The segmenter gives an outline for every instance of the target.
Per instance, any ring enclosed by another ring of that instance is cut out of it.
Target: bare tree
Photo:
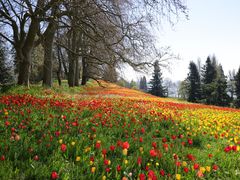
[[[29,86],[30,66],[32,61],[31,58],[31,54],[35,46],[39,44],[39,40],[36,40],[37,35],[40,31],[40,23],[46,19],[45,13],[51,9],[55,3],[59,3],[59,0],[39,0],[35,1],[27,0],[0,0],[0,25],[3,30],[1,30],[0,35],[2,37],[6,40],[11,43],[15,50],[16,54],[17,63],[19,68],[18,71],[18,84],[23,84]],[[11,33],[8,32],[10,29]]]

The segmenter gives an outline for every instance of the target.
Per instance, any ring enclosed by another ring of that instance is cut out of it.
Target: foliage
[[[188,75],[188,81],[189,85],[188,92],[188,101],[192,102],[196,102],[201,99],[201,86],[200,77],[196,64],[194,62],[190,62],[189,69],[190,71]]]
[[[178,96],[180,99],[187,100],[188,96],[189,82],[188,84],[187,79],[186,79],[182,81],[181,81],[179,85],[178,94]]]
[[[216,79],[216,88],[215,93],[216,91],[215,95],[216,99],[215,101],[215,105],[224,106],[228,106],[230,101],[230,98],[228,94],[227,93],[227,83],[226,76],[225,76],[221,65],[219,65],[218,68],[218,75]]]
[[[144,76],[140,78],[140,82],[139,89],[144,91],[147,92],[147,81],[145,76]]]
[[[235,101],[236,107],[238,107],[239,109],[240,105],[240,68],[239,68],[237,73],[235,77],[235,82],[236,90],[235,88],[236,99],[236,103]]]
[[[166,89],[164,88],[162,83],[163,83],[161,70],[159,64],[158,60],[157,62],[156,60],[154,63],[154,71],[152,77],[152,78],[149,83],[150,84],[149,93],[153,95],[161,97],[165,97],[166,95]]]
[[[215,87],[214,80],[216,79],[217,75],[217,71],[213,61],[210,56],[208,56],[205,64],[202,70],[202,81],[203,99],[204,99],[206,104],[214,104],[213,94],[214,92]]]
[[[188,83],[187,87],[188,91],[188,101],[193,102],[201,102],[207,104],[222,106],[229,106],[230,102],[233,98],[233,95],[229,96],[228,91],[229,89],[227,79],[225,75],[222,67],[221,64],[218,64],[215,56],[209,57],[211,56],[208,56],[206,62],[207,63],[203,66],[201,76],[202,76],[201,81],[199,75],[196,64],[194,62],[190,62],[190,66],[189,68],[190,72],[188,76]]]

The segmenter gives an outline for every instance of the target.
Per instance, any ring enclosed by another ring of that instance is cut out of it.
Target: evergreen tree
[[[162,74],[159,66],[159,62],[157,61],[155,61],[154,66],[154,70],[152,78],[149,83],[150,85],[149,93],[153,95],[161,97],[165,97],[165,91],[166,91],[162,84]]]
[[[216,64],[216,59],[214,56],[213,62],[210,57],[211,56],[208,56],[206,62],[206,63],[203,68],[202,73],[202,84],[203,82],[202,89],[202,93],[203,101],[207,104],[214,104],[215,102],[215,98],[214,100],[213,96],[215,89],[216,85],[215,81],[217,76]]]
[[[7,65],[6,60],[5,51],[5,47],[3,46],[1,40],[0,42],[0,84],[4,84],[10,81],[11,79],[10,70]]]
[[[211,56],[208,56],[206,62],[206,64],[204,65],[202,73],[203,73],[202,75],[202,79],[204,84],[209,84],[213,82],[216,78],[217,74],[216,65],[216,59],[214,58],[213,62],[210,57]]]
[[[196,101],[200,100],[201,96],[201,88],[200,77],[197,66],[196,65],[194,62],[190,62],[189,69],[190,71],[188,75],[188,84],[189,82],[188,91],[188,101],[193,102],[198,102]]]
[[[142,90],[143,90],[143,78],[142,77],[140,78],[139,89]]]
[[[230,101],[230,98],[228,94],[227,93],[227,84],[226,75],[225,77],[224,72],[221,65],[219,65],[217,69],[218,69],[217,77],[216,82],[216,87],[214,95],[215,95],[215,100],[214,104],[216,105],[223,106],[228,106]]]
[[[146,77],[144,76],[140,78],[140,85],[139,89],[140,89],[146,92],[147,90],[147,84]]]
[[[236,100],[235,104],[237,108],[238,107],[239,109],[240,105],[240,66],[238,70],[238,71],[235,77],[235,83],[236,89],[235,90]]]

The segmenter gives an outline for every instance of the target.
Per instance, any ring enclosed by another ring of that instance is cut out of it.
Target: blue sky
[[[178,23],[173,28],[168,25],[164,26],[158,36],[159,44],[171,46],[174,53],[179,54],[182,60],[176,63],[171,68],[173,72],[164,74],[176,80],[182,80],[187,76],[189,60],[197,61],[199,57],[204,64],[206,60],[206,57],[210,54],[215,54],[218,60],[218,62],[222,64],[226,75],[230,69],[237,69],[240,65],[240,0],[188,0],[187,4],[189,11],[189,20],[180,19]]]
[[[219,63],[221,63],[227,76],[229,70],[235,69],[237,70],[240,65],[240,0],[187,0],[186,3],[189,10],[189,20],[184,19],[183,17],[172,27],[167,23],[162,24],[157,37],[158,44],[162,46],[170,46],[175,54],[180,54],[181,60],[176,62],[172,62],[170,74],[167,70],[164,70],[163,76],[168,77],[174,80],[182,80],[187,76],[189,61],[192,60],[196,62],[199,57],[204,65],[208,55],[215,54]]]

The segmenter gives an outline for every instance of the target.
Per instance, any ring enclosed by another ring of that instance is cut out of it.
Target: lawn
[[[198,104],[193,104],[166,98],[158,98],[139,91],[123,88],[116,85],[102,82],[104,88],[92,82],[85,87],[72,88],[60,87],[62,88],[44,89],[35,85],[29,89],[22,87],[11,88],[5,93],[0,95],[0,179],[125,179],[143,179],[240,179],[240,110],[228,108],[223,108]]]

